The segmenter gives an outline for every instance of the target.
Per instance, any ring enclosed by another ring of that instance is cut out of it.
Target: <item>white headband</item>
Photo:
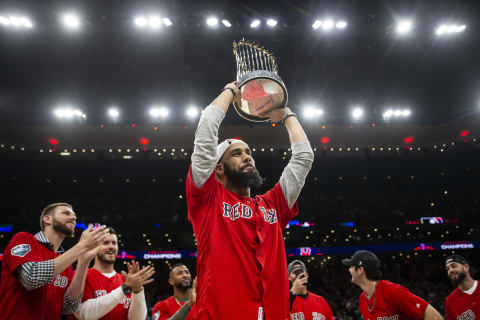
[[[217,164],[225,152],[231,145],[239,143],[243,143],[244,144],[248,147],[248,146],[244,141],[237,139],[226,139],[226,140],[219,144],[218,143],[217,150]]]

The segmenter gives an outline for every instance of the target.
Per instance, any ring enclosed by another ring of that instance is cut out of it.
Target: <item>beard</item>
[[[245,188],[250,187],[259,188],[263,183],[263,179],[256,168],[252,166],[253,170],[244,172],[240,171],[231,170],[226,163],[224,165],[224,169],[225,175],[231,184],[237,187],[243,187]]]
[[[183,292],[185,292],[191,288],[191,284],[192,284],[191,280],[187,283],[189,284],[184,284],[184,281],[180,281],[174,284],[175,287],[179,290]]]
[[[451,283],[456,287],[457,287],[462,283],[466,276],[466,272],[465,271],[461,271],[458,275],[457,278],[450,278]]]
[[[63,234],[67,237],[73,237],[74,235],[74,228],[71,229],[66,226],[66,223],[64,224],[58,221],[57,219],[53,218],[52,227],[55,231]]]
[[[97,259],[101,262],[103,263],[112,265],[113,264],[116,262],[116,254],[113,255],[113,259],[109,259],[105,256],[108,254],[104,253],[98,253],[97,255]]]

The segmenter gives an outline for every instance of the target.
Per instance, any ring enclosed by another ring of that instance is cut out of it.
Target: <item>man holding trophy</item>
[[[187,199],[189,219],[193,226],[198,245],[197,276],[197,308],[195,319],[250,319],[285,320],[289,314],[289,290],[285,250],[282,233],[287,224],[299,212],[296,202],[312,164],[314,155],[309,142],[295,114],[286,106],[287,92],[283,83],[277,73],[278,68],[272,55],[257,45],[243,40],[234,44],[234,52],[237,64],[237,81],[227,84],[220,94],[202,113],[195,136],[192,162],[187,178]],[[264,182],[257,170],[249,146],[241,140],[227,139],[218,145],[218,128],[232,102],[239,115],[249,120],[282,122],[288,131],[292,152],[292,158],[284,170],[278,183],[265,194],[252,197],[250,188],[259,186]]]

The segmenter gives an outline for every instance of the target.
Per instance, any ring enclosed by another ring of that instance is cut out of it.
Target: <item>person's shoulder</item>
[[[326,303],[326,301],[324,297],[320,295],[318,295],[309,291],[308,292],[309,298],[311,298],[313,300],[319,300]]]
[[[37,242],[36,238],[31,233],[27,232],[18,232],[11,238],[6,248],[7,249],[11,248],[15,246],[25,246],[29,248],[27,249],[32,249],[30,245],[35,245]]]
[[[385,291],[393,291],[401,289],[405,289],[407,288],[397,283],[392,282],[388,280],[379,280],[377,286]]]
[[[164,306],[168,305],[171,301],[172,299],[173,301],[173,296],[170,297],[164,300],[158,302],[154,305],[153,309],[154,311],[159,309],[163,306]]]
[[[446,302],[452,301],[451,300],[456,298],[460,293],[460,290],[457,288],[455,288],[446,298]]]

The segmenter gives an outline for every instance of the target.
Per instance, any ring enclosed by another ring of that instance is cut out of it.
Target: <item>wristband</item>
[[[234,98],[236,96],[237,92],[237,91],[230,87],[226,87],[224,88],[223,88],[221,92],[222,92],[226,90],[230,90]]]
[[[292,117],[297,117],[297,116],[296,114],[292,112],[292,113],[289,114],[284,117],[281,121],[281,123],[284,123],[287,118]]]

